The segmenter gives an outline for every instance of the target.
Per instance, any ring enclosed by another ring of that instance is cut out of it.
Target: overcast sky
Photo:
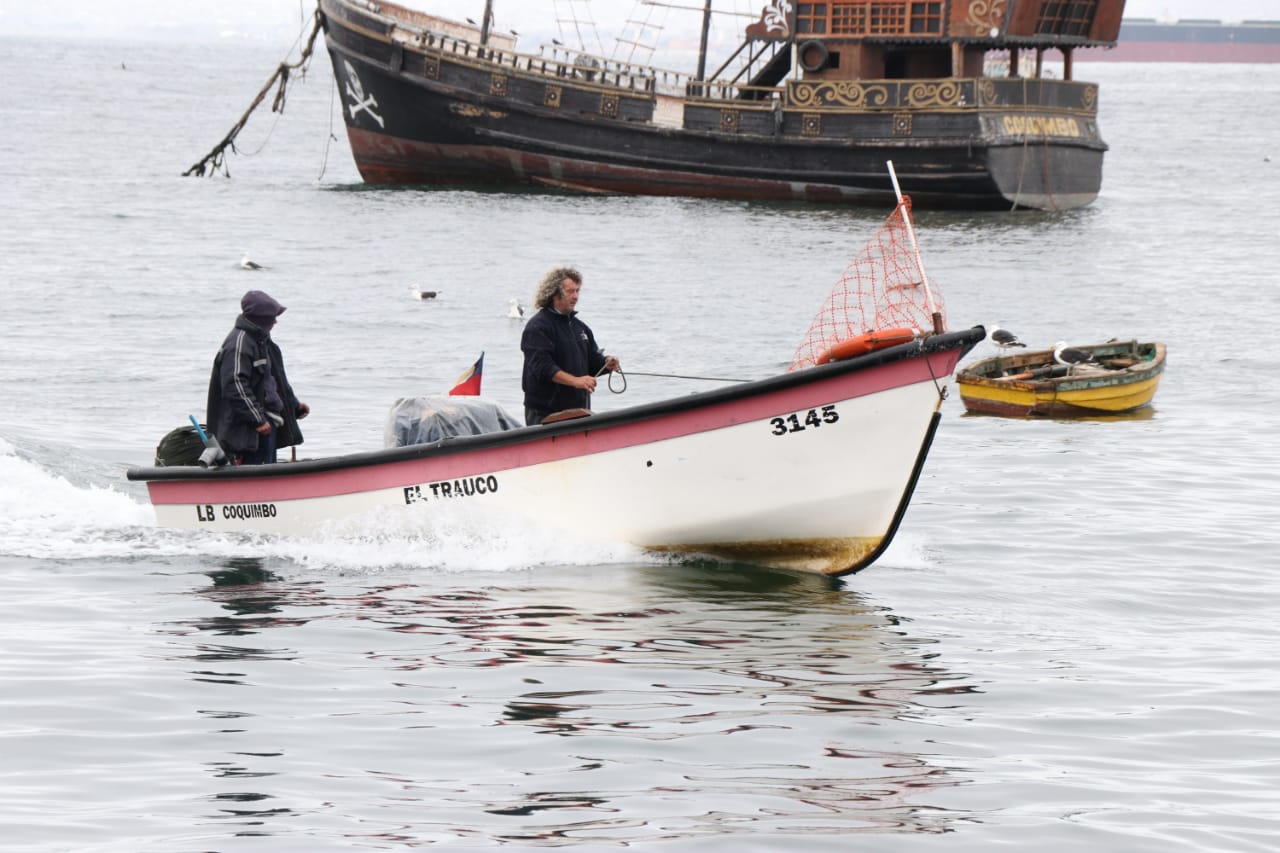
[[[42,2],[37,0],[0,0],[0,35],[32,35],[189,40],[242,39],[282,44],[286,48],[306,25],[315,8],[315,0],[81,0]],[[636,11],[637,0],[494,0],[496,27],[532,33],[555,33],[557,9],[561,17],[570,17],[570,5],[590,13],[602,35],[610,39]],[[1126,17],[1214,18],[1229,22],[1247,19],[1280,19],[1280,0],[1127,0]],[[484,8],[484,0],[400,0],[400,4],[455,17],[469,16],[478,20]],[[716,0],[721,6],[759,12],[766,0]],[[677,5],[701,7],[701,0],[672,0]],[[669,30],[677,25],[676,17],[665,20]],[[531,51],[536,45],[522,44]]]

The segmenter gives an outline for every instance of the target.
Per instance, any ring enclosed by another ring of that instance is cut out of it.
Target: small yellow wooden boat
[[[1077,356],[1085,352],[1092,358],[1085,363],[1065,364],[1055,357],[1055,350],[1041,350],[984,359],[961,369],[955,376],[965,408],[968,412],[1017,417],[1039,416],[1052,417],[1098,416],[1130,412],[1151,404],[1165,365],[1166,346],[1158,342],[1140,342],[1132,340],[1071,347]]]

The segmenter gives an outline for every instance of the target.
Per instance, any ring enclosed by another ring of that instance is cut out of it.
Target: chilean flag
[[[454,396],[479,396],[481,385],[483,367],[484,353],[482,352],[478,360],[458,377],[453,388],[447,393]]]

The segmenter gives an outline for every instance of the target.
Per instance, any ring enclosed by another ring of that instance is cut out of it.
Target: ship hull
[[[612,86],[535,60],[423,35],[412,44],[396,39],[394,26],[341,0],[321,0],[327,17],[327,45],[344,102],[343,113],[353,156],[363,180],[372,184],[535,186],[573,191],[828,203],[888,204],[897,198],[884,164],[892,159],[903,191],[922,207],[976,209],[1070,209],[1091,203],[1100,191],[1104,145],[1096,126],[1096,87],[1063,81],[976,78],[927,81],[864,81],[839,87],[792,81],[784,102],[762,104],[743,99],[665,98],[635,86]]]

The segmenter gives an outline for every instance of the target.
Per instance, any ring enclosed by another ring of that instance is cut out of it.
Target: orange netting
[[[940,294],[921,268],[912,235],[909,198],[905,197],[850,264],[814,319],[788,370],[794,370],[815,365],[819,356],[838,342],[879,329],[913,328],[929,335],[934,329],[933,312],[946,319]]]

